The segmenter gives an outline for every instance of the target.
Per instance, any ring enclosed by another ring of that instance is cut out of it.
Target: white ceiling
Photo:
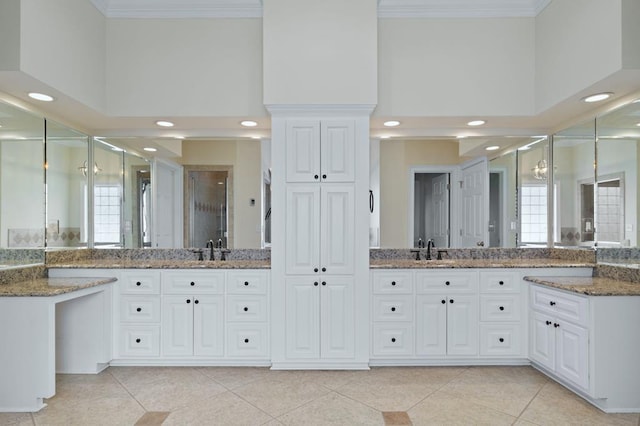
[[[262,16],[262,0],[90,0],[106,17],[121,18],[191,18],[195,17],[206,18],[216,17],[225,18],[233,17],[242,18],[253,18]],[[552,0],[378,0],[378,13],[380,17],[419,17],[442,18],[513,17],[534,17]]]

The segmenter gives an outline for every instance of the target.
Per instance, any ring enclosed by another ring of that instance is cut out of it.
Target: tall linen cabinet
[[[369,109],[339,107],[308,109],[271,108],[272,122],[272,369],[367,369],[369,360],[369,331],[368,251]]]

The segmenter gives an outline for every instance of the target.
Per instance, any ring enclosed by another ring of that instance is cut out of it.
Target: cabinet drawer
[[[231,271],[233,272],[228,272],[226,289],[228,294],[267,294],[268,277],[268,273],[263,271]]]
[[[589,302],[587,298],[537,286],[532,284],[531,289],[531,303],[534,309],[551,314],[559,318],[576,323],[576,324],[586,326],[588,322]]]
[[[121,293],[126,294],[160,294],[160,273],[156,271],[134,272],[125,271],[121,273],[120,284]]]
[[[165,271],[162,276],[162,291],[166,294],[221,294],[224,290],[225,272],[215,271],[199,271],[197,272],[189,270],[176,270],[172,271]]]
[[[520,292],[521,287],[521,281],[520,274],[516,272],[502,271],[480,271],[480,291],[483,293],[516,293]]]
[[[481,321],[519,321],[521,309],[520,302],[520,297],[517,295],[505,295],[501,296],[497,295],[482,295],[480,298],[480,317]]]
[[[522,355],[522,332],[519,324],[480,324],[480,356],[515,356]]]
[[[121,322],[152,323],[158,323],[160,320],[160,296],[122,296],[120,306],[120,318]]]
[[[159,356],[160,340],[160,330],[159,326],[124,326],[120,328],[120,342],[119,355],[122,357],[134,357],[138,356],[142,357]]]
[[[439,293],[446,292],[447,294],[454,293],[474,293],[478,291],[478,277],[477,272],[466,272],[461,272],[441,273],[419,272],[416,275],[417,293]]]
[[[373,356],[411,356],[413,353],[414,340],[413,339],[413,327],[409,324],[374,324],[373,329],[373,337],[372,348]]]
[[[268,357],[268,332],[266,324],[229,324],[227,327],[227,355],[231,357]]]
[[[266,296],[252,296],[230,295],[227,298],[227,321],[247,321],[262,322],[267,320],[267,300]]]
[[[410,295],[390,296],[384,295],[386,296],[373,296],[373,321],[413,321],[413,299]]]
[[[393,271],[377,272],[378,271],[372,273],[373,279],[373,292],[377,294],[409,294],[413,293],[412,273],[407,271]]]

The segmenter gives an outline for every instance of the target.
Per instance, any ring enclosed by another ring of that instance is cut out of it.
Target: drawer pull
[[[136,286],[141,286],[141,282],[139,281],[137,281],[136,284]]]
[[[249,343],[249,339],[247,338],[245,338],[244,341],[244,343]]]
[[[314,282],[314,286],[318,286],[320,284],[318,282]]]
[[[450,285],[450,281],[446,281],[445,284],[445,285],[449,286]]]
[[[195,304],[199,304],[199,300],[196,299],[194,302]]]
[[[324,267],[320,270],[323,272],[326,272],[326,267]]]
[[[396,308],[395,307],[391,307],[391,311],[394,312],[396,311]]]
[[[138,337],[135,341],[137,342],[135,343],[140,343],[141,341],[140,337],[139,339]]]
[[[500,286],[504,285],[504,281],[499,281],[499,285],[502,285]]]
[[[318,272],[318,268],[314,268],[314,272],[318,273],[316,272]]]
[[[394,343],[396,342],[396,338],[391,338],[391,342]]]
[[[451,304],[454,303],[454,299],[450,299],[450,302]]]
[[[444,299],[440,302],[443,304],[446,304],[446,301]]]
[[[504,338],[499,338],[499,342],[502,343],[504,342]]]
[[[246,313],[248,311],[248,307],[244,307],[243,309]]]
[[[245,286],[248,286],[249,284],[248,280],[247,282],[246,280],[244,283]]]
[[[325,175],[324,173],[322,176],[323,179],[326,179],[327,177],[326,173]]]
[[[392,286],[395,286],[396,284],[395,280],[394,282],[393,280],[391,283]]]
[[[319,179],[319,175],[315,174],[314,177],[314,179],[317,179],[315,180]]]
[[[500,311],[504,311],[504,307],[502,306],[500,306],[499,309]]]
[[[322,283],[323,286],[326,286],[327,283],[324,281]]]
[[[191,301],[192,300],[188,299],[186,301],[187,304],[191,303]]]
[[[195,286],[195,282],[191,281],[190,284],[191,286]]]
[[[550,325],[553,323],[551,321],[547,320],[546,323],[546,325]]]
[[[140,308],[139,306],[136,310],[137,312],[141,312],[142,310],[141,306]]]
[[[556,304],[556,302],[552,301],[548,302],[550,303],[550,306],[555,306]]]
[[[561,325],[557,323],[554,323],[554,327],[557,328]]]

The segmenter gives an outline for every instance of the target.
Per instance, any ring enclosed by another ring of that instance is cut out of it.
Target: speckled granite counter
[[[154,260],[146,259],[134,260],[112,259],[96,259],[92,260],[81,260],[49,265],[49,268],[102,269],[270,269],[270,260],[232,260],[222,261],[218,260],[214,261],[180,260]]]
[[[54,296],[110,283],[117,280],[114,278],[39,278],[34,280],[24,281],[18,281],[14,283],[0,285],[0,297],[20,297],[31,296],[35,297],[42,296]]]
[[[524,259],[457,259],[435,260],[427,260],[383,259],[370,260],[370,269],[434,269],[477,268],[549,268],[558,267],[571,268],[594,267],[594,263],[557,259],[542,258]]]
[[[601,277],[542,277],[528,276],[523,278],[531,282],[568,291],[593,296],[640,296],[640,283],[636,283],[628,281],[621,281],[616,279]]]

